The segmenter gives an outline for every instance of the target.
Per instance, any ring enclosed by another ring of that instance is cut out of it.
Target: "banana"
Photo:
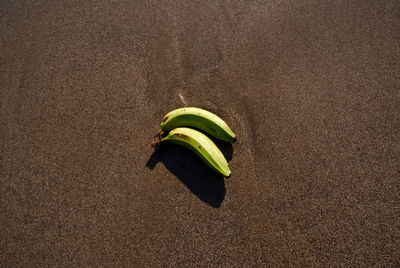
[[[218,148],[207,136],[200,132],[196,130],[188,128],[182,127],[171,130],[168,135],[162,138],[158,134],[152,144],[153,147],[157,148],[160,142],[169,142],[184,146],[195,152],[204,162],[214,170],[226,177],[230,176],[231,172],[228,166],[228,164],[223,154]]]
[[[173,129],[179,127],[194,127],[204,131],[210,135],[218,139],[228,142],[232,142],[236,140],[236,136],[226,123],[222,119],[216,115],[210,112],[203,109],[192,107],[186,107],[177,109],[170,112],[164,117],[160,125],[160,135],[163,136],[164,135]]]

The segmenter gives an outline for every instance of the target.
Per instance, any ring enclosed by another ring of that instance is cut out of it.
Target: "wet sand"
[[[0,6],[0,41],[1,239],[1,267],[57,267],[264,266],[371,266],[394,267],[400,265],[400,94],[400,6],[398,1],[237,1],[100,1],[69,1],[63,4],[50,1],[1,1]],[[233,175],[226,180],[211,171],[191,151],[170,145],[154,153],[150,143],[164,114],[175,108],[188,105],[205,108],[220,115],[240,137],[233,145],[219,144],[228,161]]]

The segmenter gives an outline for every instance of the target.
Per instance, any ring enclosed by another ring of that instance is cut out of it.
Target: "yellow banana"
[[[171,142],[176,144],[185,146],[194,152],[209,166],[214,170],[226,177],[229,177],[231,173],[227,162],[223,154],[218,148],[207,136],[200,132],[196,130],[188,128],[182,127],[171,130],[168,135],[162,138],[158,135],[152,143],[153,147],[157,147],[160,142]]]
[[[187,107],[174,110],[168,113],[163,119],[160,125],[160,136],[166,135],[170,131],[178,127],[194,127],[198,129],[202,130],[208,134],[218,139],[229,142],[233,142],[236,138],[235,134],[233,132],[225,122],[221,118],[214,114],[210,112],[203,109],[192,107]]]

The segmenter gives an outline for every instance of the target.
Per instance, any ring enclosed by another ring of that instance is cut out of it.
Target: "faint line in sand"
[[[186,82],[183,76],[184,72],[182,65],[182,50],[180,44],[178,30],[178,21],[176,15],[172,13],[177,13],[174,11],[170,14],[172,21],[172,27],[173,31],[172,40],[172,45],[175,50],[175,57],[174,66],[175,64],[177,70],[177,74],[176,74],[179,85],[176,87],[174,87],[175,94],[179,96],[179,98],[183,103],[185,106],[189,106],[188,105],[184,98],[182,94],[182,90],[185,86]]]

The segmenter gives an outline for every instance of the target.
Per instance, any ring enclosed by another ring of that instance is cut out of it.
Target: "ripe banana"
[[[152,142],[153,147],[158,147],[159,143],[164,141],[173,143],[184,146],[195,152],[204,162],[214,170],[226,177],[230,176],[231,172],[228,166],[228,164],[223,154],[218,148],[207,136],[200,132],[196,130],[188,128],[182,127],[171,130],[166,137],[160,138],[160,136],[156,136],[156,139]]]
[[[177,109],[170,112],[164,117],[160,125],[160,135],[163,136],[164,135],[173,129],[179,127],[194,127],[204,131],[210,135],[218,139],[229,142],[236,140],[236,136],[226,123],[222,119],[216,115],[210,112],[203,109],[192,107],[186,107]]]

